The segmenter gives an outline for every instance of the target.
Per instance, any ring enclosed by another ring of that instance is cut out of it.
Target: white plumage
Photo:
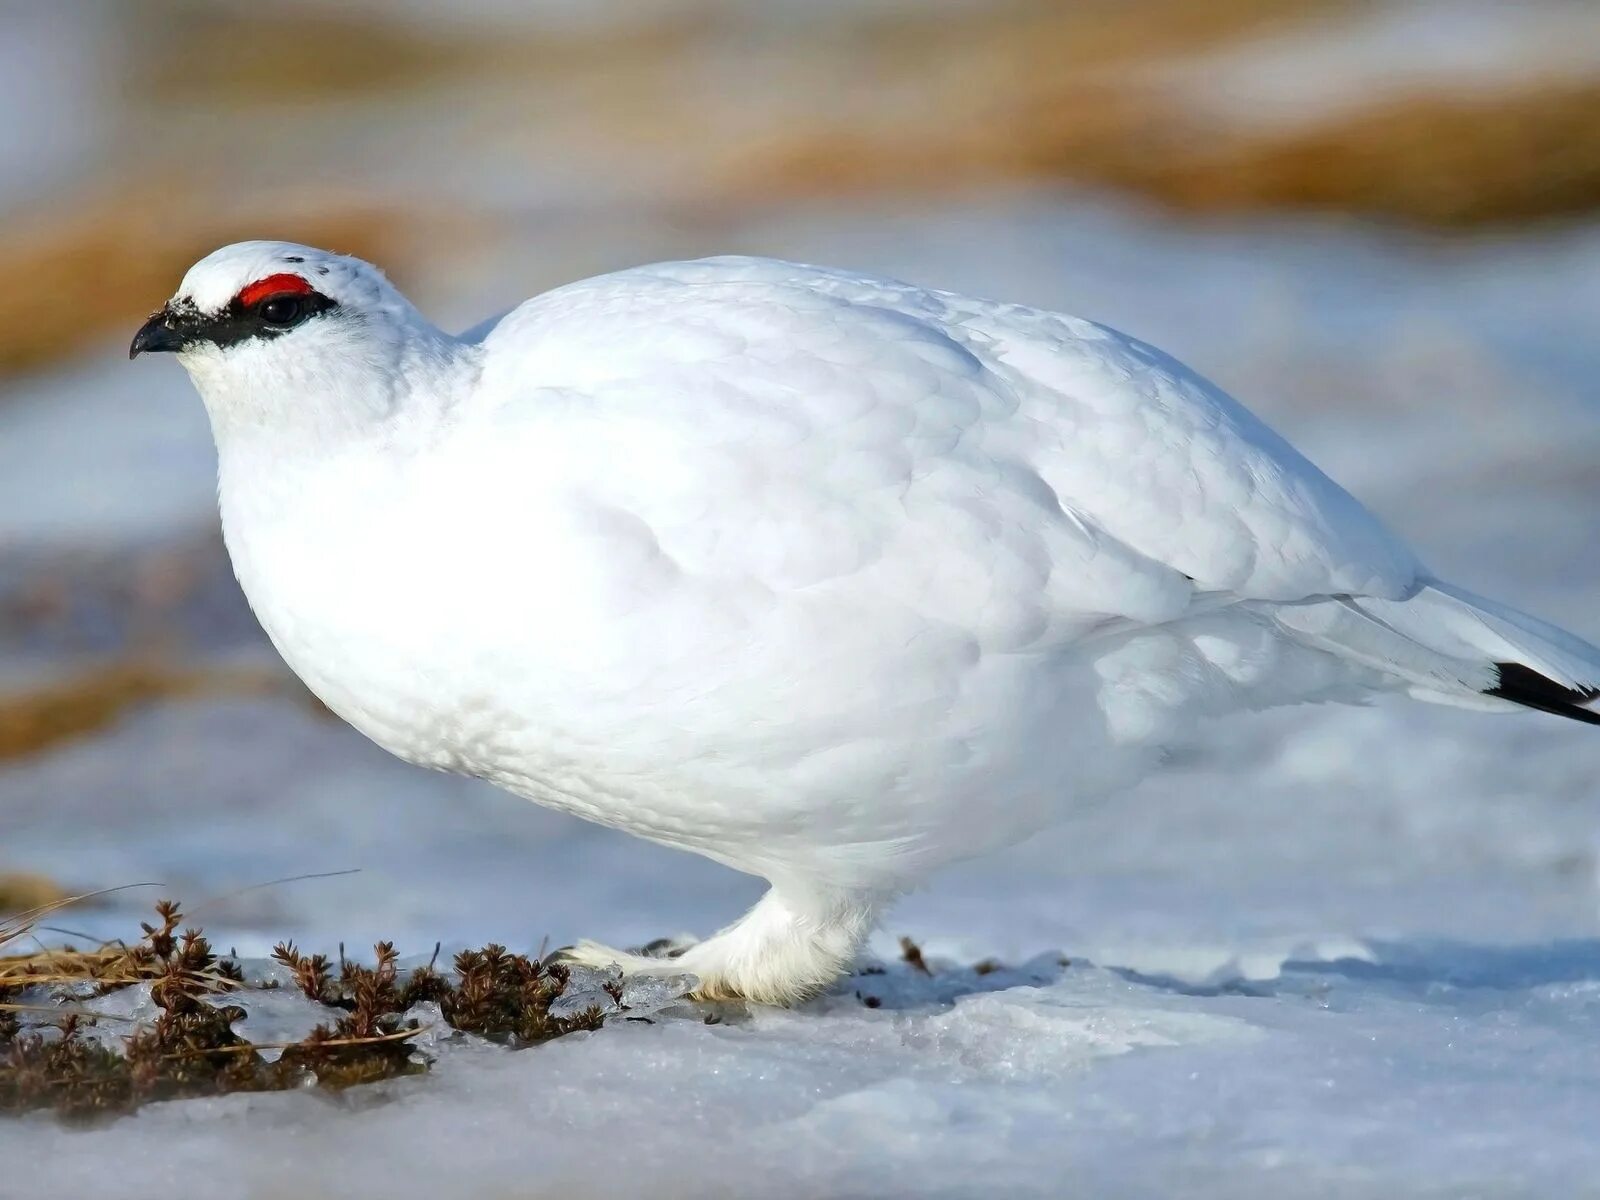
[[[222,249],[198,263],[133,348],[178,350],[205,401],[219,448],[223,528],[245,594],[285,659],[335,712],[406,760],[483,777],[538,802],[706,856],[771,880],[773,890],[747,918],[667,962],[580,945],[577,957],[700,975],[705,992],[786,1002],[827,984],[855,951],[881,904],[935,867],[1019,840],[1149,768],[1163,745],[1198,719],[1245,709],[1403,689],[1425,699],[1509,709],[1512,699],[1589,720],[1600,652],[1568,635],[1435,580],[1374,517],[1232,399],[1157,349],[1088,320],[762,258],[725,258],[636,269],[557,288],[459,340],[434,329],[368,264],[300,246],[255,241]]]

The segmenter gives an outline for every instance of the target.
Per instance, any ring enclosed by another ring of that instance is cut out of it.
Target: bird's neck
[[[331,342],[298,357],[236,351],[225,359],[201,357],[184,362],[205,404],[220,457],[286,459],[338,451],[350,444],[384,440],[394,428],[428,420],[451,408],[470,388],[482,350],[425,325],[389,335]]]
[[[374,348],[369,342],[345,355],[324,354],[293,370],[249,371],[249,364],[212,379],[191,368],[208,411],[218,452],[219,496],[225,528],[236,531],[273,525],[282,514],[304,511],[308,497],[323,494],[333,479],[341,489],[359,489],[365,473],[389,470],[423,452],[450,427],[456,407],[470,392],[477,375],[480,349],[433,330]]]

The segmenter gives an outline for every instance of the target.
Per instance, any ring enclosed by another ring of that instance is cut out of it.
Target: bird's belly
[[[644,594],[510,573],[508,567],[383,572],[403,555],[383,552],[364,563],[326,562],[341,580],[298,595],[277,587],[251,592],[259,617],[288,662],[335,712],[395,754],[419,765],[481,777],[543,804],[764,874],[790,868],[866,878],[906,875],[1018,840],[1053,822],[1073,801],[1100,795],[1139,776],[1165,742],[1198,712],[1238,706],[1244,691],[1212,667],[1205,648],[1262,636],[1245,618],[1211,618],[1189,630],[1181,623],[1088,644],[991,651],[970,628],[928,620],[869,591],[810,588],[787,594],[678,580]]]
[[[1050,824],[1071,800],[1097,795],[1137,775],[1152,760],[1152,742],[1111,736],[1099,707],[1100,681],[1090,660],[1074,654],[986,656],[970,647],[867,649],[848,636],[832,646],[809,630],[805,657],[774,663],[770,646],[723,647],[716,676],[672,656],[633,653],[630,671],[573,672],[535,646],[481,646],[463,632],[448,643],[420,635],[411,645],[303,627],[273,634],[287,660],[331,709],[392,753],[421,766],[479,777],[547,806],[763,874],[794,868],[851,880],[904,876],[1016,841]]]

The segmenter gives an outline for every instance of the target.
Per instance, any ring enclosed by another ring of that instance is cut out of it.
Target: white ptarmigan
[[[219,453],[222,527],[242,589],[284,659],[335,712],[403,760],[489,779],[523,797],[763,876],[772,888],[745,918],[669,960],[580,944],[578,960],[699,976],[704,993],[786,1003],[825,987],[851,959],[886,901],[941,865],[1021,840],[1085,800],[1132,781],[1192,722],[1240,710],[1393,691],[1481,709],[1528,706],[1595,724],[1600,651],[1546,624],[1437,580],[1362,506],[1222,391],[1150,345],[1086,320],[834,270],[747,257],[648,266],[560,287],[461,338],[437,330],[369,264],[303,246],[258,240],[222,248],[196,264],[130,349],[176,352],[205,402]]]

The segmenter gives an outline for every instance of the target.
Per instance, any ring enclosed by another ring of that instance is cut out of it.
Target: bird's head
[[[251,241],[225,246],[191,266],[174,295],[139,328],[130,346],[130,357],[157,352],[174,353],[189,373],[212,415],[214,425],[272,425],[310,408],[340,406],[350,418],[388,407],[394,400],[386,384],[400,373],[412,351],[441,337],[374,266],[358,259],[285,242]]]

